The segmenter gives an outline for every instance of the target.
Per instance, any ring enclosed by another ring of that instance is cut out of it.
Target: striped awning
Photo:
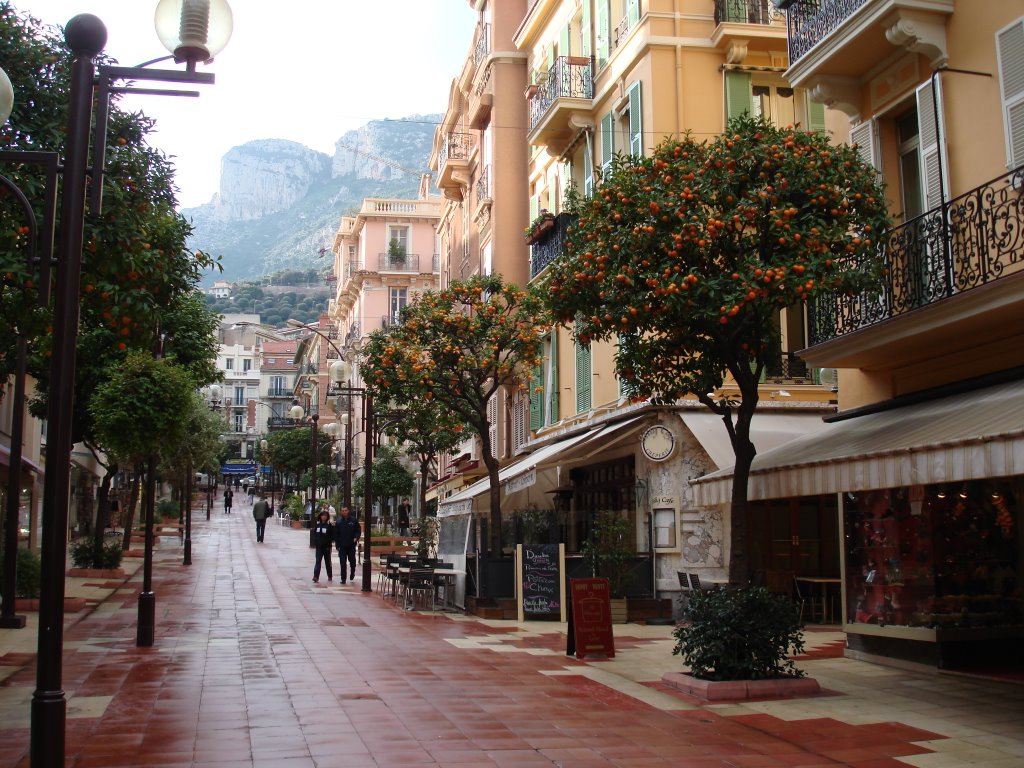
[[[816,433],[795,439],[754,458],[748,485],[749,500],[774,499],[1024,475],[1024,381],[1018,380],[829,423]],[[703,507],[725,503],[731,499],[732,467],[692,480],[695,504]]]

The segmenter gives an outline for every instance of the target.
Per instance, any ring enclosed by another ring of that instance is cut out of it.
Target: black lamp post
[[[123,80],[213,84],[214,76],[195,72],[197,61],[209,62],[230,37],[230,10],[224,0],[160,0],[156,13],[158,27],[169,21],[170,29],[157,29],[177,61],[187,62],[187,71],[101,66],[97,69],[93,60],[106,46],[107,32],[101,20],[92,14],[81,14],[68,21],[64,37],[73,55],[69,89],[70,98],[64,157],[57,263],[47,417],[47,471],[44,478],[42,552],[36,689],[31,702],[31,765],[38,768],[64,765],[66,701],[61,685],[62,668],[64,577],[68,515],[76,346],[87,180],[91,176],[91,207],[100,210],[110,94],[130,90],[112,87],[115,82]],[[91,171],[89,167],[90,129],[96,90],[96,131]],[[221,29],[211,22],[211,6],[227,13]],[[163,91],[170,95],[199,95],[194,92]],[[140,89],[145,93],[162,93],[149,89]],[[147,521],[151,523],[151,510],[147,510]]]
[[[223,390],[218,384],[211,384],[203,390],[208,407],[213,411],[219,413],[222,405],[222,398]],[[210,521],[212,503],[213,503],[212,495],[213,487],[212,473],[207,473],[207,481],[206,520]],[[188,541],[190,549],[190,535]]]

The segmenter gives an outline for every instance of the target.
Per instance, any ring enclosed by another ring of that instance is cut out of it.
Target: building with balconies
[[[808,322],[808,346],[799,355],[809,366],[837,369],[839,412],[821,432],[756,456],[750,476],[750,496],[756,503],[804,508],[822,499],[836,500],[841,548],[841,603],[835,607],[848,636],[848,655],[900,658],[945,666],[1018,662],[1024,627],[1021,501],[1024,496],[1024,69],[1024,1],[974,3],[962,0],[792,0],[785,2],[790,58],[786,79],[818,100],[849,115],[849,137],[882,178],[896,226],[881,238],[878,257],[885,261],[885,280],[879,289],[866,294],[837,296],[815,302]],[[711,474],[695,482],[697,500],[711,510],[725,502],[731,480],[729,471]]]

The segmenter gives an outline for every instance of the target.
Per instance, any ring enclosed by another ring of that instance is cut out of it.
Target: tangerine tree
[[[501,553],[501,528],[499,464],[492,441],[489,402],[504,387],[516,387],[529,380],[529,371],[539,363],[544,336],[549,330],[548,315],[538,294],[504,282],[500,276],[494,275],[453,282],[443,290],[424,292],[405,308],[398,324],[370,335],[365,351],[364,383],[379,402],[393,401],[401,408],[420,401],[439,403],[478,437],[490,481],[489,503],[492,553]]]
[[[722,418],[735,454],[731,512],[730,580],[745,581],[748,575],[745,548],[747,481],[756,450],[750,439],[750,426],[758,401],[758,381],[778,346],[777,318],[783,308],[799,308],[819,295],[868,289],[882,272],[877,240],[890,223],[874,170],[859,158],[854,147],[832,145],[825,134],[776,127],[764,120],[745,116],[730,121],[725,132],[710,142],[698,142],[691,136],[665,141],[648,157],[617,156],[591,199],[570,194],[566,210],[578,217],[569,229],[563,256],[552,264],[547,281],[550,306],[558,320],[572,327],[577,341],[616,340],[616,368],[637,396],[668,403],[690,394]],[[717,396],[727,378],[739,389],[738,397]]]

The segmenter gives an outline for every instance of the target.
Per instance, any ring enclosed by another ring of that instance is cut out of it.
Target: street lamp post
[[[37,683],[31,703],[30,765],[38,768],[64,765],[66,701],[61,685],[62,671],[64,578],[68,513],[77,335],[87,181],[91,175],[91,207],[97,213],[101,201],[110,93],[126,89],[113,89],[115,81],[155,80],[164,82],[213,83],[214,76],[195,72],[197,61],[209,62],[230,37],[230,10],[224,0],[161,0],[156,13],[160,39],[169,45],[177,61],[187,62],[186,72],[101,65],[98,71],[93,61],[106,45],[107,31],[101,20],[92,14],[80,14],[69,21],[63,34],[73,57],[69,85],[69,106],[63,168],[63,190],[61,199],[47,415],[47,452],[49,460],[44,480],[37,674]],[[98,91],[93,165],[89,170],[90,127],[92,122],[94,90]],[[212,4],[227,21],[217,30],[217,19],[210,16]],[[194,93],[165,91],[168,95],[198,95]],[[5,93],[0,103],[9,104],[13,97]]]
[[[212,384],[205,389],[207,404],[210,409],[216,413],[220,411],[222,404],[222,388],[216,384]],[[207,483],[206,520],[210,521],[212,502],[212,473],[207,473]]]

